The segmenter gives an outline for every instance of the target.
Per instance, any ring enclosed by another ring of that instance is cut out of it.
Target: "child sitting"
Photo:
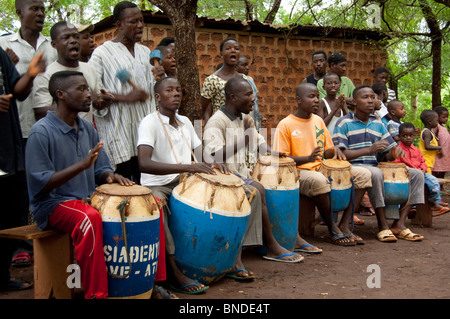
[[[442,148],[442,153],[447,156],[450,155],[450,134],[445,126],[448,120],[448,116],[449,112],[448,109],[442,106],[439,106],[434,109],[438,114],[438,120],[439,122],[437,132],[437,136],[439,143]],[[432,170],[433,175],[439,178],[445,178],[445,173],[450,171],[450,161],[446,160],[446,157],[436,157],[434,166]]]
[[[387,108],[391,119],[388,121],[387,126],[388,131],[396,142],[398,143],[399,141],[399,126],[404,122],[400,121],[406,115],[406,111],[402,102],[398,100],[393,100],[388,103],[388,104]]]
[[[439,216],[449,212],[450,208],[441,206],[440,186],[437,178],[427,172],[428,167],[422,154],[418,148],[413,145],[414,140],[416,135],[415,130],[415,126],[411,123],[402,123],[399,128],[399,136],[400,141],[398,147],[402,149],[406,154],[406,156],[395,160],[394,162],[400,162],[405,164],[409,167],[415,168],[421,170],[424,174],[424,180],[425,184],[428,188],[428,201],[433,205],[431,210],[439,212],[432,216]]]
[[[443,156],[441,151],[442,147],[439,145],[439,141],[436,136],[436,132],[438,127],[438,114],[433,110],[426,109],[421,113],[420,118],[423,123],[425,127],[421,132],[419,144],[419,148],[422,154],[425,159],[427,166],[427,173],[431,174],[431,171],[434,166],[436,156]]]

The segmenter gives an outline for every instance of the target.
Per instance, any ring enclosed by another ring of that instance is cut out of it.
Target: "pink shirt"
[[[439,138],[439,144],[442,148],[443,156],[441,157],[437,156],[436,155],[434,169],[433,167],[432,171],[437,172],[445,172],[450,171],[450,134],[447,129],[443,126],[439,124],[439,129],[437,135],[438,140]]]

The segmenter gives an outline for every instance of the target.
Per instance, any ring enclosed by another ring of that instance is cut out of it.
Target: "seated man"
[[[410,178],[410,196],[408,204],[401,207],[399,219],[394,221],[390,228],[385,216],[384,185],[384,177],[382,171],[377,167],[378,163],[377,155],[391,161],[396,158],[405,156],[405,152],[399,148],[393,146],[397,145],[381,121],[373,115],[375,108],[374,103],[376,95],[370,86],[359,86],[353,92],[356,108],[355,113],[350,113],[339,120],[336,124],[333,137],[334,143],[342,149],[348,161],[355,165],[361,166],[370,170],[372,174],[372,187],[368,189],[368,194],[377,216],[379,231],[377,235],[378,241],[389,242],[395,241],[399,238],[410,240],[420,240],[424,237],[411,232],[404,224],[411,205],[424,204],[424,174],[419,170],[408,167]]]
[[[213,165],[202,163],[191,164],[192,158],[192,150],[196,151],[197,148],[202,148],[202,144],[188,118],[177,113],[182,97],[181,87],[177,79],[173,77],[165,77],[157,81],[154,88],[155,98],[159,105],[159,110],[148,115],[140,122],[138,133],[138,161],[141,172],[141,184],[151,189],[153,194],[160,199],[169,199],[173,189],[179,182],[179,173],[207,173],[214,174]],[[165,205],[163,209],[167,261],[173,277],[171,285],[177,291],[190,294],[204,292],[208,287],[184,275],[177,267],[174,256],[175,248],[173,238],[167,222],[169,213]]]
[[[248,149],[259,147],[260,151],[270,150],[264,139],[256,130],[253,119],[250,115],[255,98],[253,89],[246,79],[237,75],[226,82],[225,89],[226,103],[207,121],[204,134],[205,156],[210,162],[214,157],[218,163],[223,162],[227,166],[228,170],[240,176],[245,182],[250,190],[258,189],[257,195],[252,202],[252,214],[256,214],[255,218],[262,214],[262,224],[264,243],[267,248],[265,259],[283,262],[300,262],[304,257],[291,252],[280,245],[276,240],[272,231],[265,198],[265,189],[261,184],[249,178],[249,170],[246,164],[245,157]],[[261,245],[262,241],[260,237],[260,226],[255,225],[246,235],[244,245]],[[237,141],[233,138],[230,144],[227,129],[232,129],[233,137],[237,137]],[[244,133],[249,127],[252,138],[248,135],[244,139]]]
[[[299,188],[301,194],[312,199],[325,223],[327,224],[332,242],[339,245],[352,245],[365,243],[361,237],[353,233],[349,226],[352,220],[352,207],[351,203],[344,212],[338,226],[331,219],[331,207],[330,196],[331,186],[329,180],[321,173],[316,171],[323,159],[334,157],[345,160],[344,156],[339,148],[334,146],[330,135],[324,122],[320,116],[316,115],[319,105],[319,92],[317,87],[310,83],[303,83],[296,87],[296,97],[298,105],[297,111],[279,122],[274,139],[274,149],[284,153],[293,158],[300,170]],[[355,190],[354,203],[357,208],[367,188],[371,186],[369,171],[363,168],[352,166],[351,172],[354,178]]]
[[[26,150],[26,170],[31,208],[35,220],[39,229],[50,227],[58,229],[71,234],[75,248],[75,256],[81,267],[81,281],[86,299],[108,297],[107,275],[103,247],[102,219],[98,211],[88,204],[82,203],[82,199],[90,196],[98,184],[118,182],[122,185],[131,185],[135,183],[119,175],[114,174],[105,151],[92,124],[78,116],[78,112],[86,112],[90,108],[91,98],[88,85],[82,73],[73,71],[60,71],[52,76],[49,83],[49,90],[57,105],[55,111],[48,111],[47,116],[32,126]]]

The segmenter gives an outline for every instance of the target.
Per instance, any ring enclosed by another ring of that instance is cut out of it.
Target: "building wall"
[[[305,77],[313,72],[311,57],[312,53],[318,50],[323,50],[328,54],[337,51],[345,55],[347,59],[347,76],[354,82],[355,86],[364,84],[371,85],[373,81],[371,70],[377,67],[385,65],[387,56],[385,51],[380,47],[357,40],[306,37],[292,36],[287,39],[281,34],[265,34],[252,32],[209,29],[198,29],[196,33],[197,53],[199,74],[201,85],[207,76],[215,72],[217,65],[222,62],[219,50],[219,45],[222,40],[228,37],[235,37],[241,45],[241,54],[248,56],[251,62],[249,75],[253,77],[258,88],[258,103],[263,120],[262,126],[268,129],[275,128],[279,121],[296,110],[297,106],[295,100],[295,88]],[[153,50],[162,38],[173,35],[172,26],[146,24],[142,43]],[[115,27],[95,35],[95,41],[98,45],[115,37]]]

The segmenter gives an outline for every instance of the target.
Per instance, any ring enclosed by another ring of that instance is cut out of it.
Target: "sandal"
[[[442,207],[437,213],[432,215],[432,217],[435,217],[440,216],[449,212],[450,212],[450,208],[446,207]]]
[[[24,252],[16,254],[12,260],[11,265],[15,267],[27,267],[31,265],[31,256],[30,254],[26,252]]]
[[[160,286],[156,285],[154,285],[152,293],[151,299],[179,299],[176,295]]]
[[[340,235],[334,234],[333,236],[327,237],[327,241],[333,244],[340,246],[355,246],[356,244],[356,242],[352,241],[347,241],[350,239],[345,235]]]
[[[374,216],[375,214],[375,212],[373,208],[371,207],[367,207],[360,205],[360,207],[358,211],[360,215],[365,216]]]
[[[354,234],[355,233],[351,233],[347,235],[349,239],[355,242],[356,242],[357,245],[364,245],[365,243],[364,239],[358,235]]]
[[[226,274],[225,276],[228,277],[232,278],[236,280],[251,280],[255,279],[255,277],[253,273],[245,269],[236,269]]]
[[[383,230],[377,233],[377,239],[382,242],[396,242],[397,240],[397,239],[390,229],[385,229],[387,230]]]
[[[395,235],[398,238],[410,241],[420,241],[425,237],[418,234],[413,233],[409,228],[402,230],[399,234]]]

